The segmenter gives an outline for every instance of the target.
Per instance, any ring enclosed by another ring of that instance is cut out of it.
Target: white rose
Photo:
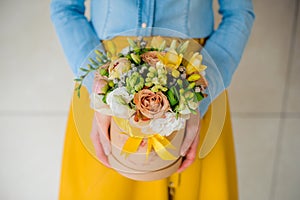
[[[168,136],[175,131],[177,131],[183,129],[185,126],[185,119],[181,118],[176,119],[176,117],[175,113],[167,112],[165,118],[159,118],[151,120],[150,124],[150,128],[157,133],[158,133],[163,136]]]
[[[106,101],[109,106],[111,110],[113,115],[121,118],[125,118],[127,119],[134,114],[134,111],[133,110],[129,108],[129,102],[133,99],[133,95],[130,95],[127,91],[125,87],[121,87],[114,90],[107,95]]]
[[[107,115],[112,115],[112,112],[109,106],[102,101],[103,95],[99,95],[95,93],[92,93],[90,96],[90,107],[96,111],[102,114]]]

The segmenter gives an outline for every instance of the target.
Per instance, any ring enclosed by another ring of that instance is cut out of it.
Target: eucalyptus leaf
[[[88,68],[93,70],[97,68],[94,68],[91,64],[87,64]]]
[[[85,72],[89,72],[89,70],[84,68],[80,68],[80,70]]]
[[[103,64],[103,60],[98,56],[96,56],[96,60],[101,64]]]
[[[93,65],[98,66],[99,65],[96,61],[91,58],[89,58],[89,60]]]
[[[101,51],[97,50],[94,51],[97,55],[102,56],[103,56],[103,53]]]

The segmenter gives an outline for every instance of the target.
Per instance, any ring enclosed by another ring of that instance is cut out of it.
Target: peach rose
[[[166,111],[167,112],[170,108],[170,106],[167,97],[161,92],[159,92],[155,93],[148,89],[143,89],[134,95],[134,102],[136,105],[137,112],[139,112],[144,116],[150,119],[163,117]]]
[[[156,51],[151,51],[141,54],[141,56],[142,60],[151,66],[156,66],[156,64],[159,60],[157,56],[158,52]]]

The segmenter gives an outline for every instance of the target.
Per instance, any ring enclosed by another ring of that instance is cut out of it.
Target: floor
[[[69,69],[49,18],[49,1],[40,1],[36,0],[24,1],[11,0],[0,2],[0,22],[1,26],[0,39],[0,65],[0,89],[1,93],[0,106],[0,199],[11,200],[57,199],[59,183],[59,178],[65,126],[73,86],[71,73]],[[240,200],[300,200],[300,156],[300,103],[300,2],[296,0],[254,0],[256,19],[252,34],[239,68],[235,75],[229,91],[232,111],[239,181]]]

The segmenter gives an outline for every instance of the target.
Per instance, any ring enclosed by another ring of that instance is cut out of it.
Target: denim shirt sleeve
[[[213,81],[209,81],[210,85],[208,89],[210,94],[209,97],[203,100],[200,105],[200,112],[202,116],[206,113],[209,105],[224,89],[228,87],[231,81],[233,73],[234,73],[240,61],[243,52],[249,37],[255,16],[253,11],[252,0],[219,0],[220,8],[219,12],[222,16],[222,20],[217,30],[215,30],[207,41],[205,47],[206,50],[212,58],[216,65],[220,73],[224,83],[217,83]]]
[[[61,44],[70,66],[75,76],[78,76],[80,72],[79,71],[80,66],[85,59],[94,48],[100,44],[100,40],[94,30],[93,26],[87,19],[84,15],[85,10],[84,1],[86,0],[52,0],[50,6],[51,14],[51,18],[54,25]]]
[[[202,116],[205,114],[209,105],[225,88],[229,86],[233,74],[236,69],[239,62],[251,30],[254,18],[253,8],[251,0],[219,0],[220,8],[219,12],[223,15],[222,21],[218,29],[213,32],[206,43],[205,48],[216,64],[223,80],[223,84],[212,80],[214,76],[215,71],[210,71],[210,68],[207,69],[209,76],[208,75],[209,87],[209,97],[204,99],[200,105],[200,112]],[[85,0],[52,0],[51,5],[51,16],[52,20],[68,61],[75,76],[79,76],[80,74],[79,67],[92,50],[98,46],[103,52],[103,48],[91,22],[90,23],[84,15],[85,8],[84,3]],[[85,83],[90,91],[93,78],[89,75]]]

